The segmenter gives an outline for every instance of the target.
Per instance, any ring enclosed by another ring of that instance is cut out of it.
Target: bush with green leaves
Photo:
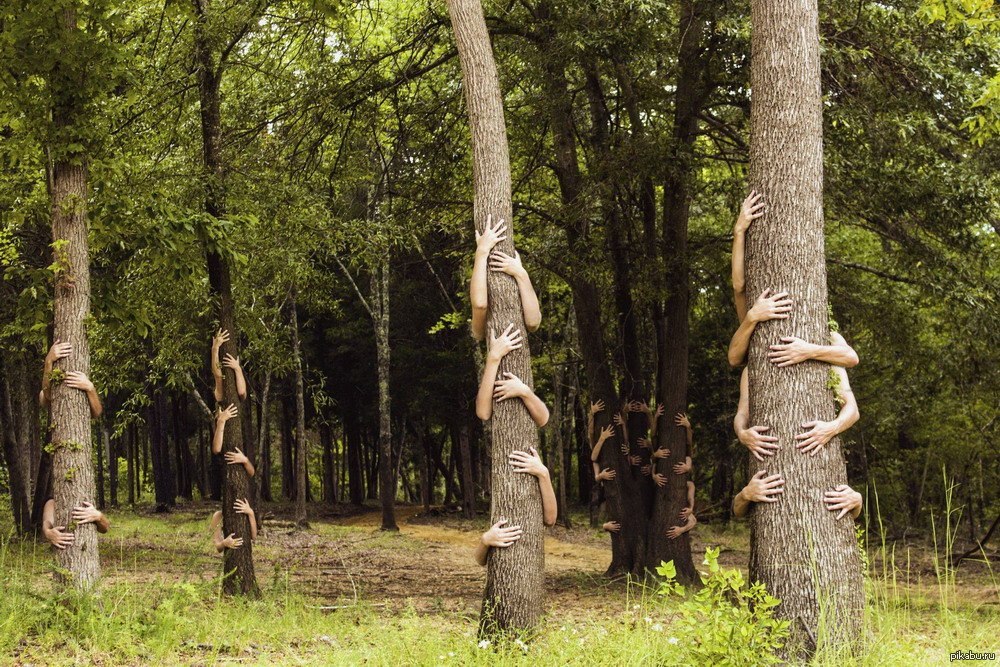
[[[723,569],[718,562],[719,549],[707,548],[703,563],[709,570],[701,573],[702,588],[691,594],[676,579],[676,569],[672,561],[660,564],[656,572],[664,578],[657,591],[661,596],[685,596],[677,611],[671,626],[673,634],[687,638],[691,645],[690,652],[696,664],[729,665],[768,665],[782,662],[778,654],[789,634],[789,622],[775,618],[774,610],[781,602],[767,593],[765,586],[760,583],[749,585],[739,569]]]

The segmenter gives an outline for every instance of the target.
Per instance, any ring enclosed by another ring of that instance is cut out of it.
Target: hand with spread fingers
[[[745,516],[748,512],[752,504],[757,502],[770,503],[778,502],[778,496],[783,494],[785,481],[781,474],[768,475],[767,471],[761,469],[748,482],[746,486],[734,497],[733,506],[733,514],[738,518]]]
[[[493,524],[489,530],[482,534],[475,555],[477,562],[482,566],[486,566],[487,556],[490,548],[506,548],[511,546],[521,538],[523,534],[522,528],[518,525],[508,526],[506,518],[501,517],[499,521]]]
[[[860,515],[863,499],[860,493],[854,490],[846,484],[836,486],[833,490],[829,490],[824,493],[824,502],[828,510],[839,512],[835,519],[839,520],[849,513],[855,519]]]
[[[616,521],[607,521],[602,526],[604,531],[615,533],[619,532],[621,528],[620,523]]]

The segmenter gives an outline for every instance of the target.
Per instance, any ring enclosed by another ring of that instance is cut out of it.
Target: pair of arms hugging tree
[[[223,536],[223,515],[221,509],[213,514],[210,521],[210,525],[213,536],[213,543],[217,551],[221,552],[227,549],[237,549],[243,546],[244,540],[233,533],[227,536]],[[246,515],[249,521],[250,531],[250,539],[254,540],[257,536],[257,522],[254,512],[247,499],[237,499],[234,504],[234,508],[237,513]]]
[[[230,335],[228,331],[219,328],[212,341],[211,362],[212,371],[214,378],[214,396],[218,404],[224,399],[224,377],[219,362],[219,353],[222,345],[229,340]],[[211,445],[212,453],[216,455],[222,453],[224,438],[225,424],[239,413],[236,403],[223,408],[220,403],[215,416],[215,428]],[[246,383],[242,367],[238,358],[228,353],[223,360],[222,365],[234,371],[238,396],[242,400],[246,399]],[[250,459],[237,447],[233,452],[227,452],[224,456],[226,463],[230,465],[243,465],[249,477],[254,477],[255,469]]]
[[[835,395],[841,406],[837,416],[833,421],[813,420],[802,424],[804,431],[796,436],[796,447],[804,453],[815,455],[834,437],[850,428],[859,419],[859,410],[845,369],[858,365],[858,355],[840,334],[833,331],[828,344],[811,343],[796,337],[781,337],[780,343],[770,346],[767,359],[780,368],[811,360],[828,363],[836,377]],[[794,304],[787,292],[765,289],[748,311],[745,288],[745,236],[752,222],[765,212],[761,194],[752,192],[744,201],[734,227],[732,255],[732,276],[735,306],[740,324],[730,343],[727,357],[733,367],[744,363],[751,338],[759,323],[773,319],[788,319]],[[778,449],[777,438],[767,434],[770,426],[750,424],[748,371],[745,367],[741,373],[739,403],[733,426],[739,440],[757,460],[763,461]],[[733,500],[733,513],[738,517],[745,516],[754,502],[776,502],[783,491],[784,480],[780,474],[769,475],[763,470],[754,475]],[[855,519],[861,512],[861,495],[845,484],[825,492],[824,501],[830,511],[839,511],[838,519],[850,512]]]
[[[492,216],[488,216],[483,234],[476,232],[476,250],[470,288],[470,299],[472,307],[472,336],[479,341],[485,339],[488,308],[487,270],[502,272],[513,278],[517,284],[525,325],[529,333],[537,330],[541,321],[539,302],[527,272],[523,267],[518,252],[511,256],[495,249],[496,245],[505,239],[506,226],[501,219],[494,226]],[[497,380],[497,374],[503,357],[523,344],[522,332],[512,323],[502,332],[491,331],[483,374],[475,402],[477,416],[484,421],[491,420],[493,412],[493,402],[517,398],[521,400],[535,424],[541,429],[549,420],[549,409],[526,384],[512,373],[506,372],[503,379]],[[509,461],[515,473],[531,475],[538,480],[541,493],[544,526],[553,526],[557,518],[557,503],[549,472],[534,448],[528,451],[515,451],[510,454]],[[522,528],[518,525],[509,525],[506,518],[501,517],[490,529],[483,533],[476,548],[475,560],[485,567],[490,548],[507,548],[522,537]]]

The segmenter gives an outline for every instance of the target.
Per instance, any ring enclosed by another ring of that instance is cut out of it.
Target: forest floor
[[[676,603],[653,594],[653,589],[606,579],[603,574],[610,560],[609,538],[576,515],[574,528],[553,527],[546,534],[546,618],[543,630],[525,653],[477,649],[475,633],[485,575],[472,557],[478,535],[488,526],[485,517],[467,521],[454,513],[403,505],[397,508],[398,534],[379,531],[380,513],[374,509],[312,507],[310,530],[295,529],[289,506],[270,506],[253,550],[263,599],[253,602],[218,599],[220,558],[211,546],[208,519],[217,504],[189,503],[168,514],[111,512],[112,532],[100,539],[104,580],[97,608],[85,613],[53,598],[50,550],[33,542],[3,541],[0,547],[0,615],[0,664],[359,664],[681,664],[692,659],[684,650],[685,638],[671,636],[671,621],[678,617]],[[937,577],[933,549],[919,543],[871,550],[869,647],[857,664],[947,664],[951,651],[1000,651],[1000,590],[988,563],[965,562],[953,577]],[[694,535],[694,553],[698,564],[706,546],[720,546],[722,566],[744,569],[749,558],[746,527],[701,525]],[[897,568],[881,566],[893,551]],[[841,657],[816,662],[844,664]]]

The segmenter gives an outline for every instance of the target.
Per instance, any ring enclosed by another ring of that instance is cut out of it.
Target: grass
[[[581,565],[606,551],[605,537],[585,527],[558,534],[548,556],[548,616],[536,636],[524,646],[480,647],[475,632],[483,575],[470,560],[478,522],[423,520],[411,530],[402,519],[403,535],[376,532],[369,521],[313,520],[313,529],[305,533],[282,528],[281,521],[266,527],[255,549],[263,595],[258,601],[220,598],[219,560],[208,545],[208,505],[197,505],[167,516],[114,513],[112,533],[101,542],[105,578],[98,596],[81,600],[57,594],[50,574],[52,559],[47,546],[0,537],[0,664],[97,665],[195,664],[382,665],[669,665],[690,663],[691,639],[670,632],[680,602],[656,595],[648,588],[606,582],[598,575],[607,561]],[[879,544],[870,549],[869,608],[865,654],[855,658],[822,651],[813,662],[818,665],[947,665],[950,651],[1000,651],[1000,595],[990,568],[977,563],[956,573],[927,549]],[[724,566],[746,565],[746,530],[701,526],[699,543],[722,545]]]

